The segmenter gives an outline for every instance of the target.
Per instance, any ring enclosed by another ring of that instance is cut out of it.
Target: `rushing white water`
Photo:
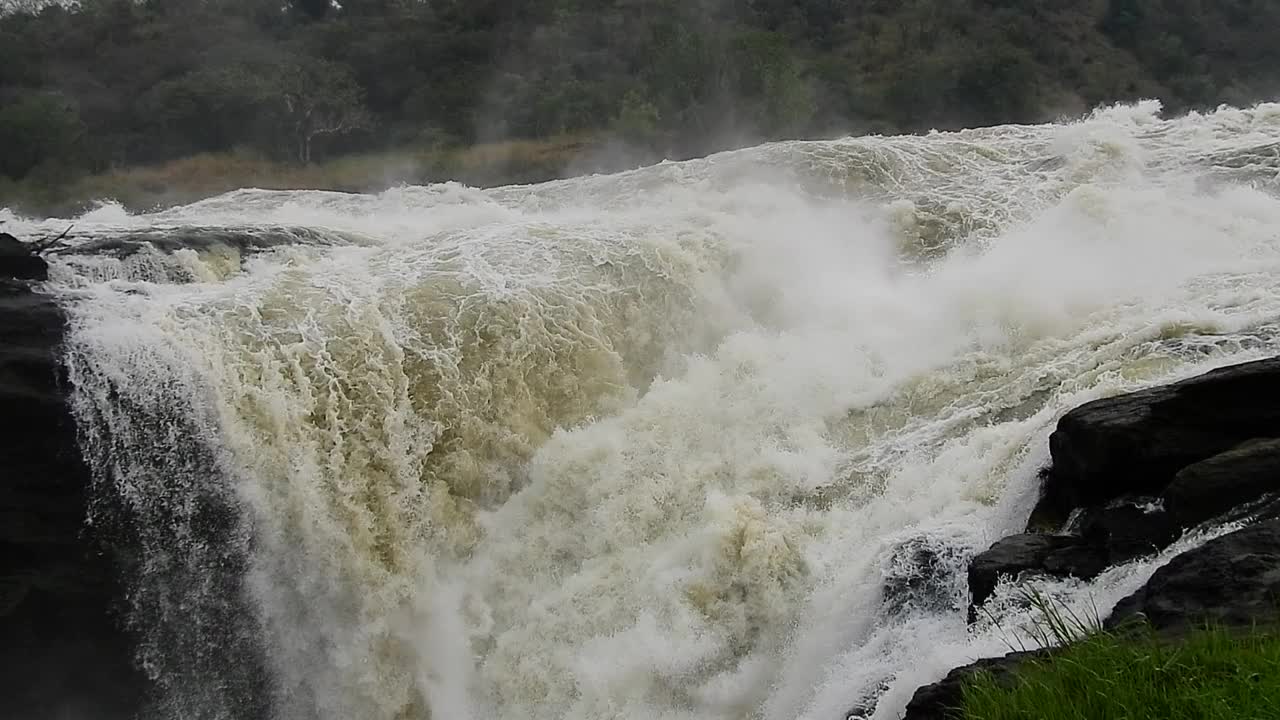
[[[1280,312],[1280,104],[1161,121],[1150,103],[1106,109],[1078,122],[902,137],[783,143],[610,175],[483,191],[452,185],[401,188],[374,196],[245,190],[159,213],[134,216],[108,205],[75,221],[85,241],[132,236],[144,249],[126,257],[102,251],[63,254],[52,280],[73,315],[68,352],[79,422],[105,498],[138,523],[147,555],[134,596],[148,668],[167,690],[162,716],[243,718],[242,695],[270,694],[270,717],[387,720],[494,718],[842,718],[851,710],[894,719],[916,688],[954,666],[1018,643],[1028,610],[997,599],[992,621],[966,626],[964,561],[1025,521],[1056,417],[1082,401],[1275,352]],[[1096,581],[1045,584],[1068,607],[1104,613],[1162,563],[1162,557],[1111,570]],[[33,222],[5,215],[11,233],[61,232],[64,221]],[[166,246],[158,240],[208,235],[212,230],[243,241]]]

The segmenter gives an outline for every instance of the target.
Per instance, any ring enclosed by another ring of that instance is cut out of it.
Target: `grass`
[[[33,215],[72,215],[92,206],[95,201],[113,200],[136,212],[187,203],[240,188],[332,190],[354,192],[374,192],[400,184],[419,184],[456,180],[470,185],[483,186],[544,181],[560,176],[600,151],[604,141],[592,135],[568,135],[540,140],[509,141],[456,148],[405,148],[386,152],[344,155],[317,164],[301,165],[273,161],[250,153],[222,153],[197,155],[152,166],[123,168],[58,182],[37,178],[14,183],[0,177],[0,207],[8,206]]]
[[[1142,625],[1119,632],[1094,631],[1045,658],[1030,659],[1017,667],[1011,680],[1002,681],[988,673],[978,673],[964,686],[962,718],[973,720],[1265,720],[1280,718],[1280,634],[1264,628],[1236,629],[1206,626],[1175,639],[1161,637]]]

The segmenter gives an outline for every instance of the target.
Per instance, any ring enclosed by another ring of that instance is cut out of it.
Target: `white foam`
[[[965,557],[1018,526],[1031,504],[1049,430],[1061,411],[1086,400],[1262,354],[1274,347],[1280,304],[1280,203],[1273,194],[1274,156],[1246,179],[1221,177],[1213,158],[1251,156],[1280,122],[1275,105],[1160,121],[1152,104],[1106,109],[1076,124],[995,128],[955,134],[780,144],[617,174],[481,192],[452,184],[369,195],[247,190],[153,215],[81,217],[86,235],[160,226],[306,226],[359,234],[365,246],[280,248],[237,259],[185,254],[181,280],[136,266],[65,265],[59,277],[73,307],[72,350],[86,377],[140,397],[164,376],[199,377],[219,424],[218,436],[256,532],[250,591],[268,642],[281,718],[835,718],[877,693],[876,718],[895,718],[917,685],[974,656],[1005,649],[997,631],[967,628],[960,596],[941,609],[885,612],[881,595],[886,564],[900,544],[924,538],[947,551],[944,571],[960,572]],[[1155,566],[1147,562],[1124,577],[1061,589],[1068,602],[1111,602]],[[110,404],[101,387],[76,390]]]

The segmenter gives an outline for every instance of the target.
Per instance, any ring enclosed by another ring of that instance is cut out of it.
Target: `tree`
[[[750,31],[737,34],[732,45],[737,73],[736,93],[740,101],[750,106],[756,130],[764,131],[768,135],[791,134],[803,129],[814,113],[815,107],[812,90],[801,73],[801,65],[789,49],[786,38],[777,32],[761,31]]]
[[[288,62],[277,71],[274,84],[280,99],[280,117],[286,136],[291,140],[294,158],[303,164],[311,162],[313,145],[316,138],[324,136],[337,136],[370,126],[371,119],[363,103],[363,91],[347,67],[326,61]]]
[[[143,99],[142,104],[151,120],[169,135],[182,138],[187,146],[196,151],[214,151],[227,150],[239,144],[253,142],[259,129],[251,120],[276,99],[273,92],[255,68],[245,65],[233,65],[228,67],[202,68],[175,79],[159,83]]]
[[[744,0],[740,2],[669,0],[35,0],[0,0],[0,161],[5,173],[52,178],[58,168],[97,171],[249,146],[303,163],[323,153],[605,132],[683,158],[751,140],[856,131],[896,132],[1035,119],[1059,112],[1064,97],[1071,108],[1140,97],[1159,97],[1168,111],[1258,100],[1280,87],[1280,3],[1269,0],[1034,2],[1021,0]],[[379,133],[354,133],[377,120]]]
[[[1119,46],[1132,48],[1136,43],[1145,14],[1141,5],[1137,0],[1110,0],[1105,14],[1099,25],[1100,29],[1112,39]]]
[[[999,117],[1011,122],[1028,122],[1034,117],[1036,103],[1036,66],[1029,52],[1023,48],[1003,42],[999,37],[991,36],[957,54],[957,73],[954,86],[950,91],[951,106],[970,112],[972,118]]]
[[[46,7],[56,4],[56,0],[7,0],[0,4],[0,15],[17,14],[22,14],[37,15]]]
[[[303,15],[313,20],[322,20],[331,8],[331,4],[330,0],[290,0],[289,4],[297,11]]]
[[[81,139],[84,129],[75,106],[64,96],[55,93],[35,92],[22,95],[14,102],[0,107],[0,172],[14,179],[21,179],[42,163],[52,160],[67,160],[71,158]]]
[[[627,141],[641,145],[649,145],[655,140],[661,115],[657,107],[638,90],[632,88],[624,97],[617,115],[613,123],[613,131]]]

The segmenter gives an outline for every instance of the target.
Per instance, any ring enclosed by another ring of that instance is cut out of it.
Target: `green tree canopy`
[[[84,128],[74,104],[65,95],[49,92],[26,92],[0,106],[0,173],[15,179],[21,179],[42,163],[70,160],[79,148],[84,132]]]
[[[609,133],[668,157],[694,155],[748,140],[874,130],[884,132],[1041,120],[1106,102],[1157,96],[1170,111],[1264,98],[1280,85],[1280,3],[1251,0],[1170,4],[1161,0],[1102,0],[1090,3],[1036,3],[1007,0],[752,0],[736,3],[665,0],[444,0],[82,0],[69,6],[22,0],[0,11],[0,168],[13,179],[48,160],[94,171],[240,147],[305,163],[318,154],[581,133]]]

